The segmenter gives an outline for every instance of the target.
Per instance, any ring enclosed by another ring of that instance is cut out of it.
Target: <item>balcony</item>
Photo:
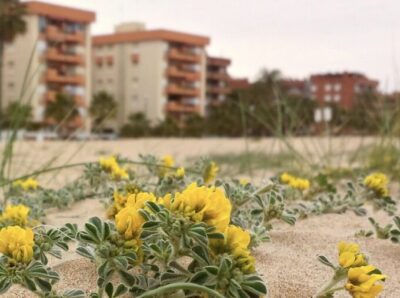
[[[54,61],[69,64],[77,64],[82,65],[84,64],[84,60],[82,56],[78,55],[68,55],[61,53],[56,49],[54,48],[49,48],[47,51],[46,56],[47,60],[52,61]]]
[[[201,55],[197,55],[183,50],[175,49],[170,49],[168,52],[167,57],[172,60],[175,60],[183,62],[194,63],[200,63],[202,59],[201,60]]]
[[[46,103],[54,101],[56,98],[57,92],[53,91],[47,91],[44,95],[44,102]]]
[[[199,105],[191,105],[183,104],[175,102],[168,102],[166,105],[165,110],[166,108],[166,112],[173,113],[200,113],[201,111],[201,110]]]
[[[48,69],[45,74],[45,81],[51,83],[65,84],[78,85],[83,85],[85,84],[85,80],[84,76],[80,75],[72,74],[67,74],[63,75],[58,73],[57,70],[53,69]]]
[[[175,78],[179,78],[188,80],[189,81],[199,81],[201,78],[201,76],[200,72],[193,72],[180,69],[179,69],[175,67],[172,66],[168,67],[166,72],[167,76]]]
[[[48,25],[45,31],[45,35],[46,39],[53,41],[62,42],[80,43],[84,43],[85,39],[85,35],[83,32],[79,32],[71,33],[63,32],[61,28],[58,27],[53,25]]]
[[[84,33],[80,32],[77,32],[73,33],[66,33],[65,36],[65,41],[68,42],[75,43],[79,43],[83,44],[85,40],[85,36]]]
[[[207,86],[207,93],[216,94],[229,94],[231,92],[231,88],[227,87],[211,86]]]
[[[166,89],[166,93],[169,95],[176,95],[192,97],[199,97],[200,95],[200,90],[197,88],[180,86],[171,84],[172,85],[168,85]]]
[[[59,28],[53,25],[48,25],[50,26],[47,26],[45,33],[46,38],[49,40],[55,41],[59,41],[60,42],[64,40],[64,34],[61,32]]]
[[[229,79],[229,75],[227,73],[219,72],[207,72],[207,79],[223,81],[227,81]]]

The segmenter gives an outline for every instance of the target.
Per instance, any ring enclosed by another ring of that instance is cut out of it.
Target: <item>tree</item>
[[[26,28],[26,24],[22,17],[26,14],[25,7],[19,0],[1,0],[0,3],[0,110],[1,112],[3,103],[2,88],[3,61],[4,48],[5,43],[12,42],[17,35],[25,32]]]
[[[102,91],[96,94],[95,94],[89,110],[92,117],[95,125],[100,129],[103,125],[106,119],[114,119],[117,114],[117,104],[112,95],[104,91]]]
[[[13,102],[8,105],[8,106],[4,115],[4,122],[3,126],[11,128],[12,127],[17,128],[25,126],[30,122],[32,115],[32,108],[29,104],[25,104],[18,102]]]
[[[150,123],[149,121],[143,113],[136,113],[130,115],[128,121],[129,119],[128,124],[127,124],[122,127],[120,132],[121,136],[126,137],[141,137],[148,136],[150,132]]]
[[[70,122],[78,116],[78,110],[74,98],[70,95],[63,93],[58,93],[54,101],[49,102],[46,106],[45,113],[46,118],[49,118],[55,121],[59,126],[60,132],[59,130],[60,135],[64,136],[68,134],[68,129]]]

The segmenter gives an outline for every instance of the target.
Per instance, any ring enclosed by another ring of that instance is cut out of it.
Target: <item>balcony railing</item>
[[[66,41],[67,42],[80,43],[84,43],[85,37],[85,36],[83,32],[79,32],[71,33],[64,32],[59,28],[58,27],[53,25],[48,25],[45,31],[45,35],[46,39],[54,41],[62,42]]]
[[[217,80],[226,81],[229,79],[229,75],[227,73],[215,72],[207,72],[207,79]]]
[[[184,104],[176,102],[168,102],[166,105],[165,110],[166,108],[166,112],[173,113],[200,113],[201,108],[200,107],[199,105],[192,105]]]
[[[53,48],[49,48],[47,51],[46,56],[47,59],[51,61],[55,61],[64,63],[73,64],[78,64],[82,65],[84,64],[84,60],[82,56],[80,55],[72,55],[60,53],[57,49]]]
[[[227,94],[231,92],[231,88],[227,87],[210,86],[207,86],[207,93],[216,94]]]
[[[168,58],[172,60],[176,60],[184,62],[195,63],[200,63],[201,61],[201,55],[194,54],[189,52],[177,49],[170,49],[167,54]]]
[[[45,74],[45,79],[47,82],[54,83],[65,84],[80,85],[84,85],[85,81],[84,76],[80,75],[72,74],[65,74],[67,75],[60,74],[54,69],[48,69]]]
[[[197,88],[191,87],[187,87],[171,84],[172,85],[168,85],[166,89],[167,94],[172,95],[179,95],[183,96],[196,97],[200,96],[200,90]]]
[[[169,77],[180,78],[185,79],[189,81],[198,81],[201,79],[201,75],[200,72],[194,72],[183,70],[172,66],[167,68],[167,74]]]

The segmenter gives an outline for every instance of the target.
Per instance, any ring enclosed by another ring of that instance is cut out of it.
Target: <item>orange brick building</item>
[[[364,74],[349,72],[345,72],[341,73],[332,73],[312,75],[309,80],[311,97],[317,101],[320,105],[324,105],[328,103],[334,103],[345,109],[350,109],[354,106],[357,96],[365,92],[377,92],[377,88],[379,83],[377,80],[369,79]]]

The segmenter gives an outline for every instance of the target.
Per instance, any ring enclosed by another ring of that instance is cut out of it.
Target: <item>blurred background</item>
[[[0,146],[2,157],[0,180],[67,163],[91,161],[105,154],[121,154],[135,159],[139,153],[171,154],[184,163],[206,154],[221,166],[222,175],[264,178],[274,172],[288,169],[310,176],[319,171],[340,177],[374,169],[384,171],[400,179],[400,101],[398,68],[400,20],[396,14],[400,8],[399,1],[261,1],[233,1],[136,0],[94,1],[62,0],[34,1],[0,0]]]

